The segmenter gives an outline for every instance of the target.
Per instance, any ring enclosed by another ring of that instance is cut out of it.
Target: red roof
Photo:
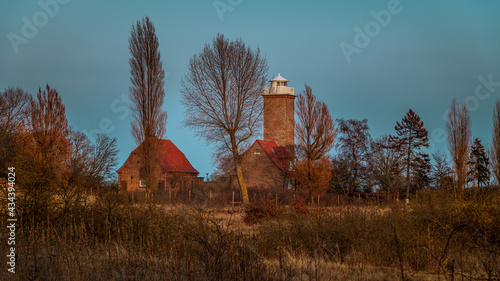
[[[278,145],[275,141],[271,141],[255,140],[257,141],[253,144],[257,143],[263,148],[266,154],[276,167],[278,167],[281,171],[285,172],[287,171],[286,166],[288,158],[295,158],[294,154],[290,152],[290,151],[283,147]]]
[[[188,173],[197,174],[199,173],[191,164],[182,152],[169,140],[161,139],[157,140],[159,143],[159,154],[160,164],[163,172],[167,172]],[[134,150],[124,164],[118,171],[122,169],[129,160],[132,155],[141,153],[140,152],[141,145]]]

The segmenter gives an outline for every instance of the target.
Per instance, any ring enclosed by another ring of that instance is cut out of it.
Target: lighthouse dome
[[[269,81],[272,82],[286,82],[290,81],[288,80],[283,77],[278,73],[278,76],[277,76],[271,80]]]

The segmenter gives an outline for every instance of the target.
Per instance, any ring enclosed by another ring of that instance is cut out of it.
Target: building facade
[[[203,178],[198,177],[198,172],[191,164],[182,152],[174,145],[172,141],[159,138],[156,142],[157,155],[158,159],[158,164],[155,169],[155,185],[151,188],[154,190],[162,190],[175,189],[203,182]],[[117,170],[120,189],[123,191],[145,191],[146,189],[144,177],[141,173],[144,165],[142,158],[142,143],[130,155],[123,165]]]
[[[290,177],[292,170],[294,138],[294,100],[296,96],[294,93],[294,88],[288,86],[289,81],[278,74],[279,75],[270,81],[270,87],[266,87],[262,95],[264,100],[264,140],[257,140],[242,156],[242,163],[243,173],[246,185],[250,188],[258,188],[279,187],[292,188],[292,183]]]

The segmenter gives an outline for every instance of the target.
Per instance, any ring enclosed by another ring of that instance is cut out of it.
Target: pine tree
[[[472,146],[468,164],[469,164],[468,179],[470,181],[474,181],[477,185],[477,187],[481,187],[489,182],[490,176],[489,163],[489,159],[487,155],[484,147],[482,144],[480,139],[475,138]]]
[[[398,136],[391,136],[391,141],[402,153],[406,168],[407,190],[406,198],[408,203],[410,189],[411,167],[415,165],[416,159],[416,151],[422,147],[428,147],[429,143],[427,130],[423,127],[423,123],[418,115],[410,109],[403,118],[401,122],[397,122],[395,129]]]

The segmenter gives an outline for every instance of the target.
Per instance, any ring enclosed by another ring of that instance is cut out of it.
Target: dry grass
[[[241,207],[213,206],[206,204],[160,204],[151,206],[129,202],[120,195],[113,193],[96,196],[93,201],[64,211],[54,209],[44,220],[30,220],[30,213],[20,216],[16,249],[18,256],[15,276],[4,270],[0,271],[0,280],[401,280],[448,280],[454,278],[493,280],[500,278],[497,261],[500,257],[500,209],[498,192],[490,191],[461,194],[459,199],[445,193],[431,192],[424,194],[406,210],[399,204],[381,206],[357,203],[340,207],[308,207],[309,214],[297,213],[292,206],[281,206],[281,211],[272,217],[265,218],[252,225],[244,224],[245,209]],[[2,231],[0,241],[6,241],[7,233]],[[3,253],[7,252],[6,242],[0,248]]]

